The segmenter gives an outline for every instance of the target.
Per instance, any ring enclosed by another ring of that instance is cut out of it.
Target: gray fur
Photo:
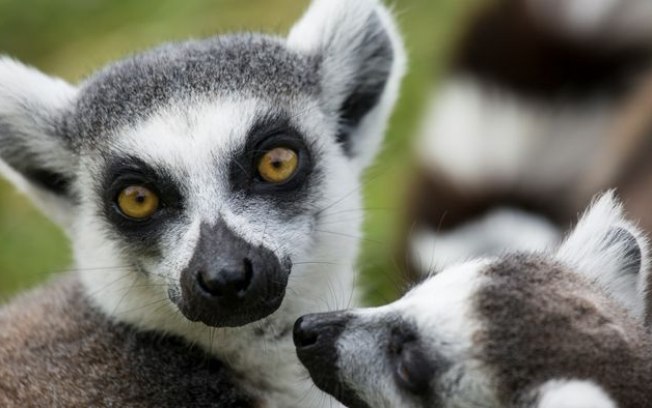
[[[198,407],[256,407],[257,403],[233,384],[234,374],[220,362],[177,338],[139,331],[108,318],[94,309],[74,275],[68,275],[21,297],[0,310],[0,405],[4,407],[101,407],[178,407],[191,405]]]
[[[379,0],[316,0],[287,39],[255,34],[236,35],[168,45],[123,60],[99,72],[77,88],[7,58],[0,57],[0,171],[64,225],[72,238],[81,289],[71,280],[8,305],[0,326],[13,350],[0,348],[0,357],[8,368],[2,372],[13,390],[8,399],[21,403],[33,395],[47,406],[53,394],[68,405],[91,405],[99,391],[122,406],[137,387],[143,394],[137,405],[191,404],[185,384],[156,383],[161,370],[186,375],[158,363],[178,364],[181,371],[189,365],[185,361],[171,360],[150,332],[178,337],[222,361],[233,371],[222,371],[214,383],[223,398],[208,386],[204,397],[223,407],[240,406],[239,390],[257,398],[268,408],[301,407],[311,386],[291,348],[290,326],[303,313],[322,311],[324,287],[335,303],[355,298],[353,266],[358,252],[358,240],[341,239],[360,235],[361,221],[351,222],[341,216],[361,209],[360,177],[380,147],[389,114],[396,100],[403,71],[403,47],[392,18]],[[107,389],[98,379],[90,353],[49,353],[60,339],[86,339],[88,331],[100,333],[90,344],[95,358],[116,360],[114,383]],[[265,153],[280,147],[294,150],[298,168],[284,182],[272,183],[260,174],[259,165]],[[156,210],[143,218],[133,218],[121,210],[119,197],[130,187],[146,187],[159,198]],[[211,259],[219,255],[200,241],[215,242],[232,237],[244,243],[233,265],[241,265],[241,271],[223,269],[215,262],[193,265],[191,259]],[[202,290],[202,268],[209,264],[218,286],[220,277],[245,271],[239,293]],[[45,372],[53,366],[61,381],[47,382],[45,377],[34,376],[24,395],[19,387],[23,370]],[[274,262],[253,263],[254,252],[270,254],[266,259],[283,261],[283,276],[274,276]],[[149,370],[143,378],[128,364],[133,354],[141,354]],[[46,308],[72,318],[49,327]],[[88,302],[74,303],[76,295],[57,296],[67,285],[74,293],[85,293]],[[42,340],[44,347],[21,349],[22,341],[31,337]],[[136,336],[139,349],[126,352],[121,344]],[[266,289],[265,280],[276,288],[262,297],[253,291]],[[223,225],[230,233],[226,235],[203,226]],[[202,311],[201,316],[180,305],[193,303]],[[216,308],[230,319],[211,320]],[[171,389],[161,397],[148,394],[163,387]],[[184,275],[193,290],[179,290]],[[49,329],[52,343],[48,343],[43,328]],[[188,362],[194,364],[198,357],[190,352]],[[261,313],[245,315],[251,306]],[[329,398],[320,398],[319,404],[329,404]],[[116,357],[115,347],[127,354]],[[213,380],[202,374],[198,382]]]
[[[475,305],[479,320],[483,322],[484,328],[477,338],[477,345],[481,353],[481,358],[494,374],[500,400],[505,406],[510,406],[550,379],[589,379],[602,386],[621,407],[645,407],[652,398],[652,390],[649,386],[652,382],[652,343],[645,329],[614,302],[603,295],[591,284],[578,275],[544,257],[520,255],[511,256],[493,264],[483,272],[488,278],[489,283],[476,293]]]
[[[224,36],[175,44],[168,44],[142,54],[136,55],[110,66],[89,79],[83,86],[72,117],[66,120],[68,138],[82,137],[81,144],[96,141],[118,129],[137,123],[170,102],[190,102],[199,98],[213,99],[229,95],[262,97],[271,101],[292,98],[298,95],[316,96],[319,91],[319,56],[302,55],[287,48],[282,39],[263,35],[247,34]]]
[[[358,398],[371,407],[393,407],[556,408],[563,407],[646,408],[652,399],[652,340],[644,319],[632,305],[644,303],[647,292],[620,283],[623,277],[643,283],[647,267],[648,247],[642,232],[623,216],[621,204],[608,192],[593,205],[557,252],[509,253],[497,258],[486,258],[453,265],[427,279],[396,302],[376,309],[314,315],[303,317],[296,333],[299,356],[319,385],[337,397]],[[325,338],[337,345],[336,361],[331,369],[310,356],[311,350],[324,349]],[[332,325],[341,326],[336,336],[327,337]],[[635,298],[629,303],[621,302],[625,295]]]

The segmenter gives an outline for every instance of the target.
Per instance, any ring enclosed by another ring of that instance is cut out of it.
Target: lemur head
[[[345,237],[358,235],[359,224],[341,221],[337,214],[360,209],[359,177],[380,146],[388,115],[396,98],[404,63],[403,50],[392,18],[379,1],[316,0],[286,38],[252,34],[225,36],[165,45],[107,66],[77,87],[45,75],[4,56],[0,60],[0,154],[3,172],[67,230],[73,241],[78,266],[89,292],[107,312],[137,323],[155,325],[180,311],[183,323],[196,320],[213,327],[239,327],[271,315],[282,305],[288,287],[315,286],[350,278],[325,274],[308,264],[337,260],[350,275],[358,244]]]
[[[643,323],[645,276],[647,253],[646,241],[636,227],[622,217],[620,205],[609,193],[595,204],[556,253],[506,255],[500,258],[477,260],[453,266],[429,278],[393,304],[377,308],[305,316],[295,324],[295,341],[300,359],[308,368],[317,385],[353,407],[615,407],[612,400],[629,401],[630,406],[644,406],[650,366],[644,359],[649,351]]]

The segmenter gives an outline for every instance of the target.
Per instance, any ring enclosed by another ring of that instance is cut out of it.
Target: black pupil
[[[279,169],[281,168],[283,164],[280,160],[276,160],[271,163],[272,165],[275,169]]]
[[[136,197],[136,201],[140,204],[142,204],[146,201],[146,197],[143,193],[139,193]]]

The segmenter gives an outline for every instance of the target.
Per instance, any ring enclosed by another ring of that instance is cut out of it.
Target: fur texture
[[[234,35],[167,45],[114,62],[75,88],[5,57],[0,60],[0,170],[61,222],[72,238],[79,281],[95,312],[82,325],[103,324],[101,317],[119,322],[133,332],[152,332],[181,339],[223,362],[233,380],[223,384],[227,397],[230,384],[269,408],[329,404],[329,399],[311,393],[311,385],[295,357],[291,342],[291,326],[301,314],[356,301],[354,269],[362,221],[349,223],[349,214],[361,212],[360,177],[380,146],[387,119],[397,96],[405,62],[403,47],[392,17],[378,0],[316,0],[287,38],[256,34]],[[205,264],[220,279],[232,272],[251,276],[244,289],[258,288],[260,295],[233,297],[229,319],[212,319],[211,310],[224,314],[227,306],[214,306],[225,298],[202,289]],[[286,183],[266,183],[257,168],[263,154],[276,148],[290,149],[297,155],[297,169]],[[158,195],[160,206],[147,220],[132,220],[120,210],[119,198],[128,186],[145,187]],[[70,370],[71,378],[47,385],[51,391],[64,395],[86,356],[70,354],[57,363],[60,371]],[[214,243],[224,239],[238,241],[217,249],[240,248],[240,259],[229,253],[215,254]],[[25,313],[34,320],[45,310],[24,300]],[[47,301],[64,309],[74,299],[52,295]],[[18,390],[25,386],[20,378],[9,376],[5,389]],[[32,393],[34,406],[45,404],[46,391]],[[16,312],[11,304],[5,313],[8,322]],[[35,380],[33,390],[46,385]],[[34,357],[30,369],[39,370]],[[251,262],[255,257],[271,262]]]
[[[652,379],[652,342],[643,317],[638,314],[646,300],[643,289],[634,291],[619,281],[645,282],[647,250],[641,231],[624,218],[620,203],[607,193],[587,213],[559,250],[534,253],[508,253],[497,257],[478,259],[451,266],[425,280],[399,300],[383,307],[306,316],[295,327],[295,341],[299,355],[318,385],[342,400],[359,401],[355,407],[483,407],[487,408],[608,407],[634,408],[646,406],[652,397],[649,384]],[[325,343],[332,344],[334,363],[327,366],[312,358],[310,354],[327,348]],[[635,308],[622,300],[628,295]]]
[[[0,311],[0,402],[3,407],[46,406],[108,406],[163,407],[191,406],[204,407],[254,407],[259,405],[234,384],[235,374],[213,357],[177,338],[163,336],[159,333],[137,331],[108,317],[95,308],[75,276],[67,276],[22,296]]]

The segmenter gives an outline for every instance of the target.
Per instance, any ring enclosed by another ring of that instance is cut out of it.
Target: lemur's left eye
[[[264,181],[277,184],[282,183],[290,179],[295,173],[298,167],[299,160],[297,152],[291,149],[283,147],[276,147],[266,152],[259,160],[257,167],[258,172],[260,176]]]
[[[120,192],[117,200],[117,204],[122,214],[130,218],[137,220],[143,220],[152,216],[157,210],[159,206],[159,197],[151,190],[143,186],[134,185],[127,187]]]

